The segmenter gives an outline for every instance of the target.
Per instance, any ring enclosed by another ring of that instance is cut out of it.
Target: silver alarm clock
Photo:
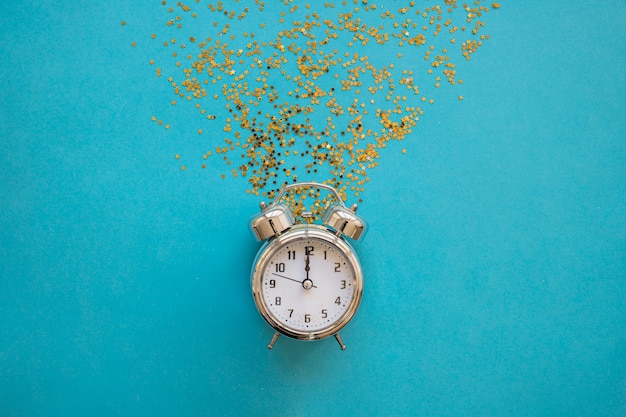
[[[250,227],[259,241],[267,240],[259,251],[253,264],[251,276],[253,297],[258,310],[268,324],[276,330],[268,347],[272,349],[280,334],[299,340],[317,340],[334,335],[341,348],[346,349],[338,332],[355,316],[361,300],[363,289],[363,278],[361,266],[356,253],[346,238],[358,240],[364,236],[367,226],[364,220],[356,215],[356,205],[347,208],[336,190],[328,185],[312,182],[303,182],[285,186],[269,206],[261,202],[261,213],[250,219]],[[337,202],[326,207],[322,224],[306,223],[296,224],[293,211],[281,199],[291,190],[313,188],[328,190]]]

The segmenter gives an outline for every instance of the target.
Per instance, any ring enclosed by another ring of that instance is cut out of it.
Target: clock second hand
[[[301,284],[304,286],[304,284],[303,283],[308,280],[310,283],[310,280],[306,279],[303,281],[299,281],[295,279],[282,275],[276,273],[272,273],[272,275],[274,275],[280,277],[284,279],[290,280]],[[314,285],[313,285],[310,287],[316,288],[318,288]]]

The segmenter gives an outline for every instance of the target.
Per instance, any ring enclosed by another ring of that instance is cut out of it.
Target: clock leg
[[[273,347],[275,343],[279,337],[281,333],[275,332],[269,345],[268,344],[268,349],[273,349]]]
[[[337,333],[334,335],[342,350],[345,350],[346,348],[345,344],[343,344],[343,342],[339,334],[340,333]]]

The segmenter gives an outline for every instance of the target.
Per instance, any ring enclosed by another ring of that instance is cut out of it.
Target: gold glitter
[[[190,128],[205,137],[228,169],[219,175],[245,178],[249,185],[248,194],[271,196],[286,184],[302,178],[320,178],[343,195],[361,196],[369,179],[368,170],[378,166],[382,151],[393,142],[410,138],[423,111],[416,103],[422,102],[435,103],[432,92],[459,85],[457,62],[468,61],[489,38],[484,32],[486,12],[500,7],[500,3],[490,3],[490,8],[478,0],[461,5],[454,0],[445,0],[421,10],[415,8],[415,1],[407,1],[392,9],[371,4],[368,0],[325,2],[316,8],[309,4],[297,5],[291,0],[267,3],[255,0],[253,10],[236,2],[219,1],[200,7],[180,3],[167,9],[159,34],[164,39],[163,48],[179,43],[181,49],[193,50],[180,62],[176,53],[163,54],[166,62],[157,69],[157,76],[165,73],[176,100],[167,100],[178,108],[189,108],[199,113],[201,125]],[[268,13],[266,23],[259,23],[259,33],[253,33],[246,17],[250,14]],[[183,25],[189,17],[205,23],[206,34]],[[190,39],[188,47],[176,39]],[[212,152],[204,152],[203,160],[210,158]],[[203,123],[219,123],[210,128]],[[295,193],[301,197],[313,195]]]

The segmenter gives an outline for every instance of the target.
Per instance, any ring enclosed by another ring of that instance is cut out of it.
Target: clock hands
[[[301,281],[295,279],[282,275],[275,273],[273,273],[271,274],[288,280],[296,282],[301,283]]]
[[[315,288],[317,288],[312,282],[310,279],[305,279],[304,281],[300,281],[286,276],[275,273],[272,273],[272,275],[285,279],[299,283],[306,289]]]
[[[309,253],[307,253],[306,256],[305,263],[305,267],[306,277],[302,284],[305,289],[312,289],[310,288],[315,287],[309,277],[310,266]]]
[[[300,283],[304,289],[308,290],[312,288],[317,288],[313,283],[313,281],[309,278],[309,274],[311,269],[310,264],[310,255],[307,250],[305,261],[305,273],[306,275],[304,280],[302,281],[276,273],[272,273],[272,275],[288,280]],[[280,272],[281,272],[285,269],[283,267]]]
[[[309,280],[310,262],[309,259],[309,254],[307,253],[305,261],[306,281],[307,280]]]

